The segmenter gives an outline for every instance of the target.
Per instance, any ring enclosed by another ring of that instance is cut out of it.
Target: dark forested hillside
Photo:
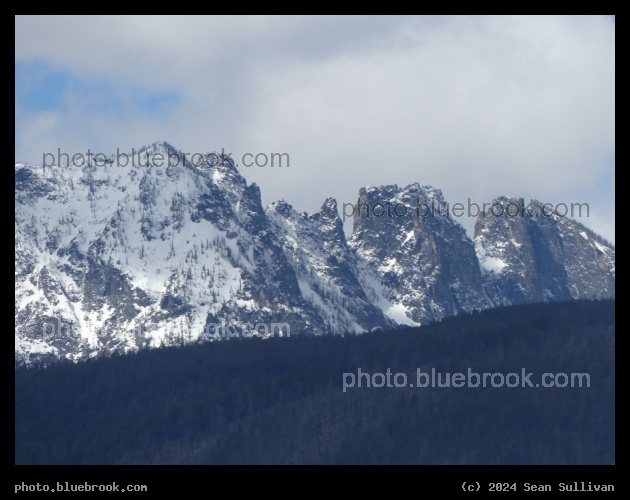
[[[452,317],[426,326],[346,337],[332,336],[237,340],[152,350],[73,364],[65,361],[45,368],[22,368],[15,370],[15,460],[16,464],[300,463],[531,464],[609,464],[614,461],[615,411],[615,301],[607,300],[519,305]],[[532,387],[491,387],[444,387],[416,387],[418,367],[424,373],[468,373],[531,373]],[[368,387],[348,384],[359,370],[370,373],[405,373],[412,386]],[[567,387],[535,387],[545,372],[569,374]],[[570,387],[572,372],[589,373],[590,387]]]

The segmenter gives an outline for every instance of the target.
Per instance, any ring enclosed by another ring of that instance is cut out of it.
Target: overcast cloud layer
[[[440,188],[450,203],[473,201],[482,203],[504,194],[557,203],[588,202],[592,216],[577,219],[614,242],[615,25],[612,17],[152,17],[20,17],[16,19],[16,160],[40,165],[43,152],[113,152],[164,140],[189,153],[223,149],[231,153],[247,180],[261,185],[264,204],[283,198],[300,211],[317,211],[326,197],[333,196],[342,204],[355,201],[360,186],[415,182]],[[244,153],[289,153],[290,168],[245,168],[240,161]],[[459,218],[470,233],[474,219]]]

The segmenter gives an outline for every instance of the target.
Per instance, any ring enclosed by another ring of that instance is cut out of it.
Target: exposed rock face
[[[501,197],[494,200],[495,210],[479,215],[475,228],[474,238],[488,294],[495,304],[513,304],[538,301],[614,297],[615,287],[615,252],[611,245],[578,222],[551,213],[549,208],[534,199],[526,206],[523,199]]]
[[[316,214],[300,214],[282,200],[262,209],[259,187],[245,181],[230,158],[212,153],[201,165],[193,165],[168,143],[160,142],[136,151],[135,166],[116,166],[117,158],[109,157],[107,165],[38,167],[18,164],[15,168],[15,365],[64,358],[74,359],[176,343],[256,335],[350,333],[424,323],[451,315],[502,304],[614,296],[615,248],[583,226],[564,217],[478,217],[473,242],[447,210],[442,191],[418,184],[361,188],[352,237],[347,242],[335,200],[329,197]],[[170,166],[157,166],[156,155],[169,158]],[[509,197],[496,199],[502,204],[523,202]]]
[[[416,183],[404,188],[395,186],[361,189],[354,221],[354,228],[350,244],[369,271],[379,279],[382,285],[379,290],[383,298],[393,304],[392,312],[397,310],[416,323],[423,323],[451,315],[492,306],[483,288],[482,277],[474,246],[463,227],[447,214],[446,203],[440,190],[426,186],[422,187]]]

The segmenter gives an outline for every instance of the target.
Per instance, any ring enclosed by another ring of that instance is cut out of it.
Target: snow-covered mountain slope
[[[383,327],[394,327],[397,323],[384,315],[382,310],[371,303],[358,279],[361,275],[357,266],[356,257],[347,244],[336,202],[333,198],[328,198],[322,206],[320,211],[312,215],[297,213],[290,205],[283,201],[271,204],[266,212],[276,233],[284,241],[284,250],[288,260],[292,263],[297,276],[302,294],[313,306],[331,327],[333,331],[357,333]]]
[[[259,187],[247,184],[228,157],[197,167],[183,160],[171,167],[83,167],[65,166],[50,168],[16,165],[15,241],[16,249],[16,302],[15,345],[17,362],[50,355],[72,357],[192,340],[219,333],[212,325],[235,325],[237,334],[243,324],[288,323],[291,334],[329,332],[312,306],[302,297],[296,276],[261,207]],[[146,165],[146,157],[176,149],[165,143],[158,143],[141,151],[139,161]],[[258,334],[273,333],[261,327]]]
[[[369,217],[362,209],[355,216],[353,235],[346,241],[335,200],[328,198],[317,214],[300,214],[282,200],[263,209],[259,187],[245,181],[230,158],[214,153],[196,167],[173,146],[161,141],[136,151],[135,166],[120,166],[113,155],[105,166],[53,166],[15,165],[15,360],[18,364],[62,358],[83,359],[90,356],[200,340],[214,340],[231,336],[308,335],[354,333],[403,324],[417,325],[462,312],[516,302],[614,296],[615,263],[614,248],[580,224],[560,217],[540,219],[487,217],[478,219],[473,243],[459,222],[445,214],[446,203],[440,190],[413,184],[404,188],[389,186],[361,188],[358,201],[371,207]],[[419,217],[418,205],[425,202],[433,214]],[[171,166],[159,166],[158,154],[170,159]]]

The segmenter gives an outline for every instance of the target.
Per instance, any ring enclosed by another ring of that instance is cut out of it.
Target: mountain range
[[[108,353],[134,351],[141,348],[244,336],[350,334],[405,325],[416,326],[464,312],[520,303],[615,297],[615,248],[579,222],[556,214],[544,215],[541,202],[501,196],[491,202],[503,208],[500,215],[488,210],[478,215],[472,240],[458,221],[448,213],[449,207],[440,190],[419,184],[362,187],[359,191],[352,235],[346,238],[336,200],[328,197],[317,214],[299,213],[283,200],[263,208],[259,186],[247,183],[230,157],[213,152],[196,165],[165,141],[138,149],[138,166],[121,167],[115,154],[102,165],[62,165],[49,167],[15,164],[15,365],[64,359],[80,360]],[[155,155],[169,156],[169,166],[154,166]]]

